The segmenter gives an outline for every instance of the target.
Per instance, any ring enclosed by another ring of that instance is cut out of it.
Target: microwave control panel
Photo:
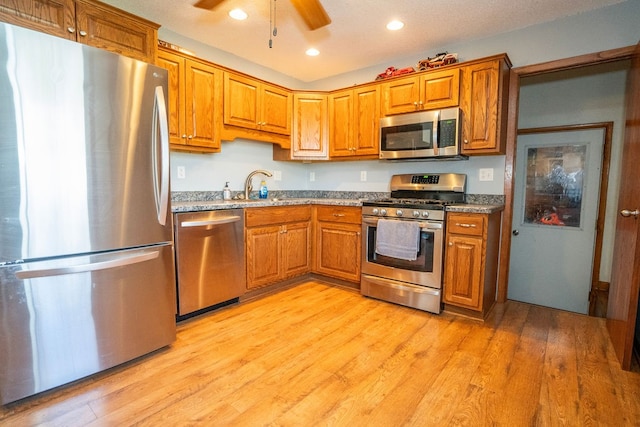
[[[457,133],[457,120],[453,119],[448,119],[446,120],[441,120],[439,123],[439,147],[447,147],[456,145]]]

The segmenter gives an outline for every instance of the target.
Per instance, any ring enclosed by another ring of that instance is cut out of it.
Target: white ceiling
[[[160,24],[163,28],[238,56],[304,82],[310,82],[355,70],[389,62],[395,59],[417,54],[416,60],[425,59],[425,51],[431,56],[448,45],[502,33],[619,3],[626,0],[348,0],[321,0],[332,21],[328,26],[312,31],[308,30],[289,0],[275,0],[277,36],[273,38],[273,47],[269,49],[271,0],[227,0],[215,9],[210,11],[192,7],[196,0],[101,0],[107,3]],[[227,14],[233,7],[241,7],[250,15],[246,21],[234,21]],[[393,33],[384,27],[391,18],[405,21],[405,28]],[[304,52],[310,47],[316,47],[321,53],[316,57],[307,57]]]

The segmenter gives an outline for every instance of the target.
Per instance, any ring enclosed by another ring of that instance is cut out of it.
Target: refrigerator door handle
[[[115,259],[92,263],[86,263],[69,266],[44,269],[26,270],[19,271],[15,273],[16,278],[21,280],[28,279],[64,275],[96,271],[135,264],[158,258],[160,250],[149,250],[142,253],[138,253],[134,255],[128,255]]]
[[[162,225],[166,225],[168,213],[167,211],[169,195],[169,142],[167,114],[164,94],[162,85],[155,88],[154,113],[153,128],[152,132],[153,144],[153,162],[154,184],[158,222]],[[160,151],[160,159],[157,158]]]

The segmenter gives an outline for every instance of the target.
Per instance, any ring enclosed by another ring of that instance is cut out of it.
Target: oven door
[[[362,254],[362,273],[365,274],[412,284],[440,289],[442,276],[443,250],[443,235],[444,229],[443,222],[439,221],[420,220],[420,239],[418,255],[416,261],[411,261],[379,255],[375,252],[376,244],[376,231],[378,218],[364,216],[362,222],[363,247]]]

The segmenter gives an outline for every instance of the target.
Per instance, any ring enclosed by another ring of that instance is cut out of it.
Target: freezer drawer
[[[175,340],[175,280],[173,262],[173,249],[171,245],[160,245],[138,249],[5,266],[0,267],[0,401],[4,404],[50,389],[117,365],[167,345]]]
[[[178,285],[178,315],[183,316],[241,296],[246,291],[246,280],[244,252],[244,213],[242,209],[229,209],[203,212],[177,213],[174,219]]]

